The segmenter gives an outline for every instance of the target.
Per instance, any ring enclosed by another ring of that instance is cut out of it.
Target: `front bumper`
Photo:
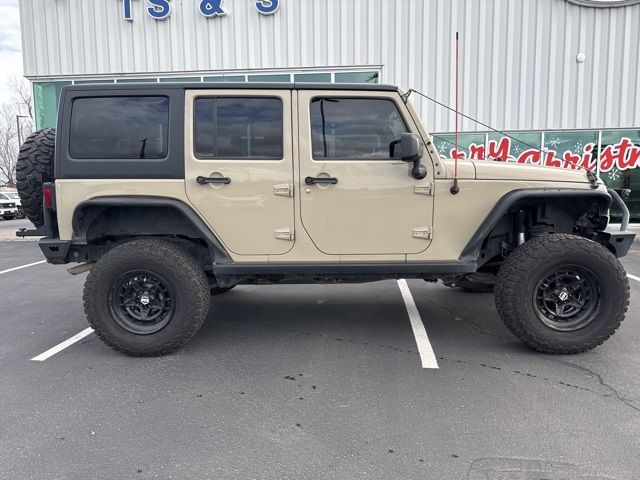
[[[630,213],[626,205],[618,193],[609,187],[608,191],[612,199],[612,203],[616,203],[623,213],[622,221],[619,229],[615,229],[610,226],[602,232],[597,232],[600,238],[617,257],[622,257],[627,254],[636,236],[635,232],[629,231],[628,226],[630,217]]]
[[[598,233],[602,243],[605,243],[612,252],[618,257],[622,257],[626,255],[634,241],[636,235],[635,232],[629,231],[623,231],[616,229],[611,229],[607,228],[606,230]]]
[[[10,209],[0,209],[0,216],[10,215],[14,216],[17,215],[18,212],[17,208],[14,208]]]

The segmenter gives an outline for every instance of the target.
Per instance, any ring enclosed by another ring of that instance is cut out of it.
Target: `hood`
[[[587,171],[583,169],[572,170],[564,168],[536,166],[532,165],[482,160],[472,160],[476,170],[476,178],[480,180],[536,180],[549,182],[590,183],[587,175]]]

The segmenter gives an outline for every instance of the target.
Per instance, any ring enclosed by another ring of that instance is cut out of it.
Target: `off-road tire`
[[[49,128],[32,133],[24,142],[20,149],[17,161],[16,172],[17,188],[23,210],[30,221],[37,227],[44,225],[44,218],[42,198],[42,183],[54,181],[54,173],[55,129]]]
[[[512,333],[527,345],[541,352],[553,354],[575,354],[591,349],[601,344],[613,334],[624,319],[629,304],[629,283],[624,269],[616,257],[600,244],[578,236],[563,234],[549,234],[529,240],[520,246],[508,256],[499,270],[495,287],[495,304],[502,320]],[[537,316],[534,307],[534,298],[536,286],[546,273],[565,265],[581,265],[589,269],[599,284],[599,304],[597,313],[591,322],[574,331],[559,331],[548,326]]]
[[[123,243],[104,254],[91,270],[85,283],[83,298],[86,316],[99,338],[116,350],[131,356],[157,356],[169,354],[181,348],[201,327],[207,316],[211,297],[208,281],[204,271],[194,258],[182,248],[166,241],[154,239],[141,239]],[[140,335],[128,331],[119,325],[113,317],[109,304],[109,293],[112,285],[122,275],[129,271],[141,269],[161,276],[166,279],[174,293],[175,310],[168,324],[155,333]]]

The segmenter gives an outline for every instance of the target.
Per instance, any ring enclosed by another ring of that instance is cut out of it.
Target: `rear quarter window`
[[[69,155],[75,159],[139,159],[164,159],[168,153],[169,123],[169,98],[162,96],[119,96],[109,97],[75,98],[72,104],[69,135]]]

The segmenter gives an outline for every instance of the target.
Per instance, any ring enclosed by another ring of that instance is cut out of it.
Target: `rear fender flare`
[[[74,242],[87,243],[86,233],[89,226],[102,212],[111,207],[168,208],[174,210],[194,228],[207,243],[216,263],[220,264],[231,263],[232,261],[225,247],[197,213],[188,205],[180,200],[164,197],[136,196],[105,196],[83,201],[76,206],[72,218],[73,238]]]

